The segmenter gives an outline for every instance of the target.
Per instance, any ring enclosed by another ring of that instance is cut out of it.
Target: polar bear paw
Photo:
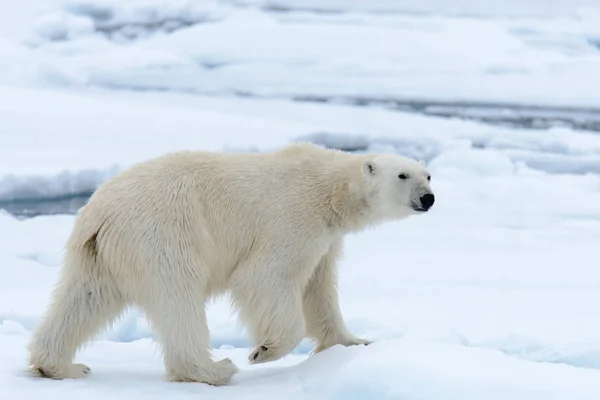
[[[170,372],[168,375],[167,380],[175,382],[194,382],[205,383],[214,386],[222,386],[228,384],[233,376],[238,370],[235,364],[228,357],[217,362],[213,362],[209,367],[203,368],[193,368],[194,373],[192,373],[186,368],[185,372]]]
[[[66,379],[79,379],[88,377],[91,373],[91,369],[87,365],[83,364],[72,364],[67,367],[59,369],[57,368],[50,368],[38,366],[34,366],[29,370],[34,376],[47,378],[59,380]]]
[[[292,346],[287,344],[283,346],[267,345],[262,345],[255,348],[249,355],[248,360],[251,365],[260,364],[275,361],[287,355],[295,346]]]
[[[303,338],[301,334],[297,333],[294,335],[289,336],[284,340],[265,340],[262,345],[256,347],[249,355],[248,360],[251,365],[275,361],[284,357],[288,354],[300,343]]]
[[[277,356],[273,350],[274,349],[269,347],[262,345],[254,349],[251,353],[248,358],[250,364],[258,364],[267,362],[275,359]]]
[[[91,374],[91,369],[87,365],[79,363],[75,364],[72,364],[68,370],[69,372],[69,376],[74,379],[86,378],[87,377]]]
[[[361,345],[367,346],[373,343],[373,341],[352,336],[346,336],[338,340],[327,342],[322,342],[314,349],[312,353],[313,355],[323,351],[333,346],[338,344],[342,345],[346,347]]]
[[[212,372],[210,378],[205,383],[215,386],[220,386],[228,384],[231,380],[234,374],[238,372],[238,369],[231,359],[226,358],[214,363],[215,367]]]

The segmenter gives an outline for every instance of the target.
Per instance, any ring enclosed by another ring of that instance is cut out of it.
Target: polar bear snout
[[[432,193],[428,193],[420,197],[421,208],[416,211],[428,211],[433,205],[435,201],[435,197]]]

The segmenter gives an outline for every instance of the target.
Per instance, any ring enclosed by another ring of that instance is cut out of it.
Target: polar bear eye
[[[409,179],[407,178],[409,177],[405,174],[400,174],[398,177],[403,180]]]
[[[431,176],[429,175],[427,178],[428,182],[429,181],[431,180]]]

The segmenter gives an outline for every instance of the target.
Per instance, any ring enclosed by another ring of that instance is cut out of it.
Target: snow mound
[[[358,400],[372,398],[387,400],[406,399],[458,399],[463,400],[496,399],[501,400],[522,398],[535,399],[562,399],[567,398],[592,399],[595,393],[600,393],[600,384],[588,386],[592,378],[600,373],[595,371],[583,371],[565,366],[546,364],[533,369],[529,362],[512,359],[497,351],[469,348],[461,346],[405,340],[393,340],[376,343],[366,348],[333,348],[321,357],[307,361],[298,367],[313,368],[308,385],[318,393],[326,394],[323,398],[342,400]],[[326,380],[316,374],[327,369],[337,372]],[[541,375],[552,382],[540,382]],[[586,389],[581,388],[580,384],[586,385]]]

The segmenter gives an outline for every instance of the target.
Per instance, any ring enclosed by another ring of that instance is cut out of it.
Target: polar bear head
[[[369,188],[368,202],[375,218],[384,220],[404,218],[412,215],[425,213],[433,206],[435,198],[430,185],[431,176],[426,167],[424,162],[419,162],[409,158],[394,154],[378,154],[368,157],[363,163],[363,173],[365,177],[365,183]]]

